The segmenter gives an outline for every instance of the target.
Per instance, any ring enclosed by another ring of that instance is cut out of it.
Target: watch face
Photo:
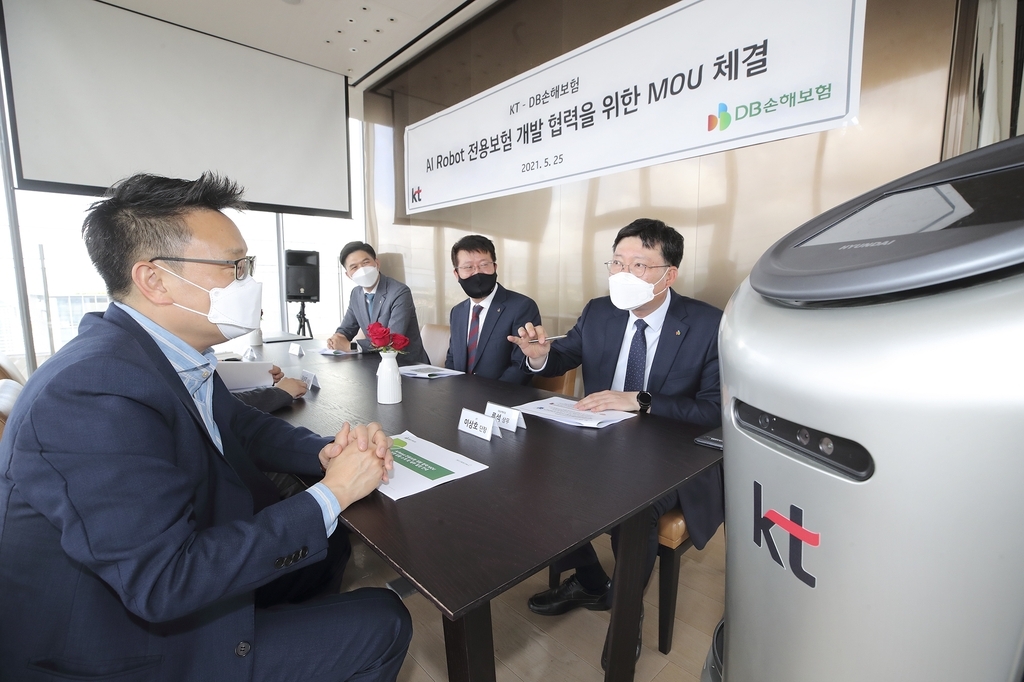
[[[641,408],[644,409],[649,408],[651,404],[652,397],[650,393],[645,391],[638,392],[637,400]]]

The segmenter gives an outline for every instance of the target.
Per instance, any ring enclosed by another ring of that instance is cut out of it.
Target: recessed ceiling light
[[[375,29],[374,33],[380,33],[383,31],[380,29]]]
[[[357,48],[353,47],[349,48],[350,52],[357,52]]]
[[[355,19],[351,18],[347,19],[348,23],[355,23]]]
[[[391,17],[387,20],[390,22],[396,22],[396,19],[392,17]]]

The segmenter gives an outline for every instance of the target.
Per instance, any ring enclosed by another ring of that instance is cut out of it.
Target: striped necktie
[[[471,372],[474,368],[479,337],[479,314],[484,309],[482,305],[476,304],[473,309],[467,346],[467,371]]]

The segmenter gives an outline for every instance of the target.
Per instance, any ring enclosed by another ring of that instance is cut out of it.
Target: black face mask
[[[479,272],[469,277],[464,279],[459,278],[459,282],[464,291],[470,298],[477,299],[481,299],[489,295],[496,285],[497,279],[497,273],[487,274]]]

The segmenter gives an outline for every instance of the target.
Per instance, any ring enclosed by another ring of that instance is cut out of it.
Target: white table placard
[[[291,343],[289,347],[289,353],[298,357],[302,357],[306,354],[300,344],[296,343]]]
[[[463,409],[459,421],[458,430],[464,432],[468,433],[488,441],[491,440],[492,435],[496,434],[498,437],[502,437],[500,430],[495,423],[495,419],[486,415],[464,408]]]
[[[519,428],[526,428],[525,420],[520,412],[512,408],[489,402],[488,402],[485,409],[485,415],[493,417],[500,429],[515,431]]]
[[[313,388],[321,388],[316,375],[316,374],[307,370],[303,370],[301,376],[301,380],[306,384],[307,390],[311,390]]]

